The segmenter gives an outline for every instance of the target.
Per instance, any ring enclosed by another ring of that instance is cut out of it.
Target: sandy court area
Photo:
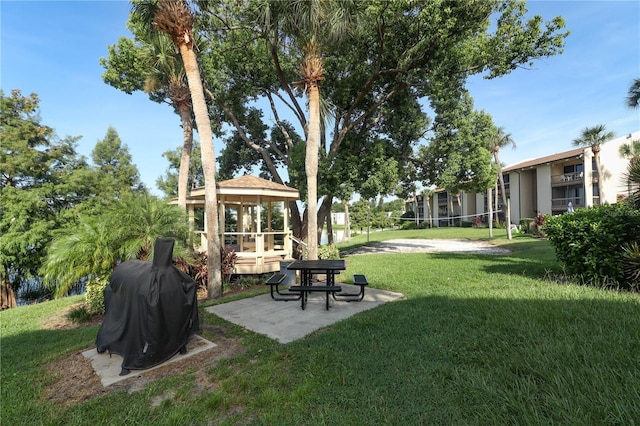
[[[346,255],[371,254],[382,253],[434,253],[438,252],[453,253],[471,253],[495,255],[502,255],[511,253],[507,249],[495,246],[485,241],[478,241],[459,239],[394,239],[381,242],[376,242],[343,253]]]

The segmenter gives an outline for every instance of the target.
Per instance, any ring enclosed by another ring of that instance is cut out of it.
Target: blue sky
[[[156,192],[155,181],[166,169],[168,164],[161,153],[182,145],[182,133],[178,118],[169,106],[151,102],[143,93],[128,95],[103,83],[99,58],[107,55],[107,46],[116,43],[119,37],[129,35],[126,26],[131,3],[123,1],[15,1],[1,0],[0,6],[0,86],[6,93],[19,88],[25,95],[35,91],[40,97],[42,123],[54,128],[59,136],[82,136],[77,147],[79,152],[88,157],[96,142],[103,139],[109,126],[113,126],[129,149],[145,184]],[[640,111],[625,107],[625,98],[632,80],[640,77],[640,1],[528,1],[529,14],[540,14],[547,21],[558,15],[563,16],[571,33],[567,40],[564,54],[535,62],[533,69],[519,69],[504,77],[492,80],[474,77],[467,82],[476,106],[492,115],[495,123],[510,133],[517,145],[516,149],[505,149],[501,154],[501,160],[507,164],[572,149],[571,141],[586,127],[604,124],[620,137],[640,129]],[[222,142],[215,139],[214,144],[218,151]]]

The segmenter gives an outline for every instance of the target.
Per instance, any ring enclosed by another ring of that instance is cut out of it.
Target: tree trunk
[[[317,217],[318,213],[317,202],[318,198],[317,191],[318,156],[319,146],[320,121],[319,100],[319,89],[317,84],[311,84],[308,90],[309,102],[309,131],[306,146],[305,169],[307,180],[307,201],[308,209],[307,238],[308,260],[318,260],[318,222]]]
[[[489,237],[492,238],[493,236],[493,217],[492,196],[492,189],[490,186],[487,191],[488,191],[487,195],[488,207],[488,219],[489,233]]]
[[[500,187],[501,194],[503,205],[503,209],[507,209],[507,205],[508,205],[503,175],[497,151],[493,153],[494,155],[495,162],[498,168],[498,180]],[[512,238],[510,216],[510,212],[507,210],[505,213],[505,221],[507,232],[507,236],[510,241]]]
[[[6,274],[2,274],[2,281],[0,284],[0,310],[3,310],[11,308],[16,308],[17,304],[14,292],[8,277]]]
[[[602,173],[600,161],[600,155],[599,157],[600,150],[598,149],[599,150],[594,150],[594,157],[597,171],[598,175],[598,182],[599,200],[599,204],[602,205],[604,204],[604,198],[605,195],[603,190]]]
[[[302,220],[300,216],[300,212],[296,201],[289,201],[289,208],[290,212],[291,226],[292,230],[295,237],[300,239],[304,239],[303,227]]]
[[[325,223],[329,223],[330,219],[331,212],[331,208],[333,197],[329,195],[324,195],[322,201],[318,210],[318,225],[319,225],[317,234],[319,239],[321,238],[323,227],[322,225]]]
[[[343,203],[345,214],[344,236],[344,241],[350,241],[350,223],[349,210],[348,199],[347,201],[346,199],[342,201]]]
[[[178,185],[178,205],[184,210],[186,210],[186,201],[188,190],[189,192],[188,184],[190,165],[193,143],[193,131],[190,105],[185,102],[181,102],[178,106],[179,113],[183,130],[183,145],[179,170]]]
[[[222,297],[221,258],[221,252],[218,217],[218,207],[216,187],[215,153],[213,143],[213,139],[209,117],[196,56],[192,48],[183,43],[179,46],[184,65],[190,91],[197,129],[201,144],[201,155],[205,186],[205,209],[207,237],[207,285],[209,298]]]
[[[499,217],[498,206],[499,202],[498,197],[498,184],[496,181],[494,188],[495,188],[494,199],[494,204],[493,204],[495,208],[495,217],[496,223],[499,223]]]
[[[330,245],[334,245],[335,243],[333,234],[332,219],[331,215],[330,214],[326,216],[327,231],[328,243]]]

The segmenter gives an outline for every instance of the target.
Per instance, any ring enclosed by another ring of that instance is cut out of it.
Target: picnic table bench
[[[298,294],[287,292],[281,292],[279,286],[282,284],[286,277],[285,274],[274,274],[264,283],[270,286],[270,293],[273,300],[283,301],[298,300],[302,297],[302,293],[296,293]]]
[[[289,291],[296,292],[300,292],[301,298],[301,306],[304,311],[307,301],[308,293],[313,292],[326,292],[326,310],[329,310],[329,298],[330,294],[334,295],[342,291],[342,287],[334,285],[327,285],[323,286],[319,285],[306,285],[302,286],[293,286],[289,287]]]
[[[365,275],[361,274],[353,274],[353,284],[360,287],[359,293],[349,293],[333,294],[334,299],[337,300],[349,302],[356,301],[362,301],[364,297],[365,293],[365,287],[369,284],[367,279]]]

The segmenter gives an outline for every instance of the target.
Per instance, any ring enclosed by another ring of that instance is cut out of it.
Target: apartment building
[[[603,203],[614,203],[628,196],[629,189],[624,177],[627,169],[628,159],[622,158],[619,153],[620,147],[640,138],[640,130],[631,134],[616,138],[601,145],[600,158],[602,176],[598,174],[593,153],[590,147],[580,148],[517,163],[503,168],[505,191],[510,202],[510,215],[511,223],[518,224],[521,218],[531,218],[540,213],[556,215],[566,212],[570,207],[575,208],[589,207]],[[440,189],[435,189],[428,198],[420,195],[407,202],[407,209],[418,212],[419,222],[431,220],[433,226],[447,226],[458,221],[472,222],[475,218],[486,216],[488,209],[487,194],[464,193],[450,194]],[[500,194],[497,198],[497,209],[506,212]],[[598,181],[602,181],[602,193],[599,193]]]

